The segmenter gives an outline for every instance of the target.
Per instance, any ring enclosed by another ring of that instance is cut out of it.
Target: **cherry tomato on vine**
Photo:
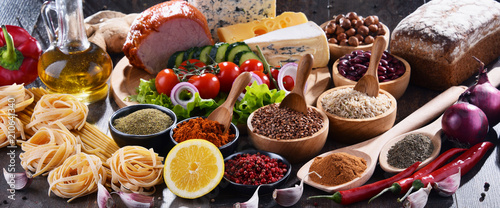
[[[196,69],[201,68],[206,66],[206,64],[197,59],[190,59],[182,62],[178,68],[181,69],[179,72],[180,75],[183,76],[189,72],[191,72],[195,70]],[[193,75],[189,75],[185,78],[188,79]]]
[[[263,65],[261,61],[256,59],[248,59],[243,63],[241,64],[240,69],[242,72],[247,72],[256,71],[263,72],[264,70],[264,69]]]
[[[260,77],[264,84],[265,84],[270,88],[271,85],[270,80],[268,76],[269,75],[264,74],[263,72],[257,71],[253,71],[250,73],[254,73]]]
[[[171,91],[174,86],[178,83],[179,83],[179,80],[177,76],[173,70],[168,68],[163,70],[158,73],[155,79],[155,86],[158,93],[163,94],[170,96]]]
[[[292,77],[288,75],[283,77],[283,85],[286,90],[291,91],[293,90],[294,86],[294,81]]]
[[[220,87],[220,83],[216,75],[209,73],[204,73],[206,74],[198,75],[194,75],[189,78],[188,82],[194,85],[199,91],[200,97],[204,99],[215,98],[219,93]]]
[[[218,63],[218,65],[220,69],[219,73],[217,74],[216,75],[219,80],[220,84],[220,91],[226,92],[230,92],[233,83],[236,78],[241,73],[239,68],[235,63],[231,62],[220,62],[222,63]]]

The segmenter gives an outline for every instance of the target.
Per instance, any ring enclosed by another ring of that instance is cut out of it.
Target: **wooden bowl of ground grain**
[[[326,114],[329,120],[330,127],[330,137],[336,141],[347,144],[352,144],[361,142],[370,139],[383,133],[391,128],[394,124],[396,118],[397,102],[395,98],[391,94],[384,90],[380,89],[379,94],[376,98],[370,97],[363,93],[353,90],[354,85],[348,85],[333,88],[323,93],[318,97],[317,104],[317,108]]]
[[[282,109],[279,108],[279,103],[268,105],[260,108],[255,111],[249,116],[247,124],[247,132],[252,143],[257,149],[272,152],[282,156],[292,163],[301,162],[312,158],[320,152],[324,145],[328,135],[329,121],[326,115],[318,109],[308,105],[308,113],[306,116],[302,113],[296,112],[288,108]]]
[[[175,113],[169,109],[158,105],[146,104],[138,104],[122,108],[113,113],[109,120],[108,124],[110,131],[112,137],[119,147],[133,145],[142,146],[146,148],[153,148],[155,152],[165,157],[169,150],[173,147],[169,141],[169,133],[177,120]]]

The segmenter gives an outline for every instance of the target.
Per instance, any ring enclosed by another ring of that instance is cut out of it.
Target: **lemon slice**
[[[183,198],[192,199],[200,197],[208,193],[216,187],[220,182],[224,173],[224,159],[219,149],[212,143],[206,140],[198,139],[191,139],[175,145],[168,154],[165,160],[164,171],[164,179],[167,186],[175,195]]]

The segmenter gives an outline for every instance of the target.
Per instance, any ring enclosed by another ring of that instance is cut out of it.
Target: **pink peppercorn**
[[[276,182],[282,178],[283,178],[287,171],[288,171],[288,167],[282,162],[257,152],[256,154],[238,154],[233,158],[228,160],[225,164],[225,177],[231,181],[241,184],[248,185],[258,185],[272,183]]]

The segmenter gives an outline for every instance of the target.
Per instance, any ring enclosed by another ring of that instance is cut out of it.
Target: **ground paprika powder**
[[[218,122],[206,119],[207,118],[198,117],[197,118],[193,118],[178,124],[176,128],[173,129],[173,137],[176,142],[182,142],[191,139],[204,139],[212,142],[215,146],[220,147],[230,142],[235,138],[235,134],[230,131],[224,132],[224,126]]]

